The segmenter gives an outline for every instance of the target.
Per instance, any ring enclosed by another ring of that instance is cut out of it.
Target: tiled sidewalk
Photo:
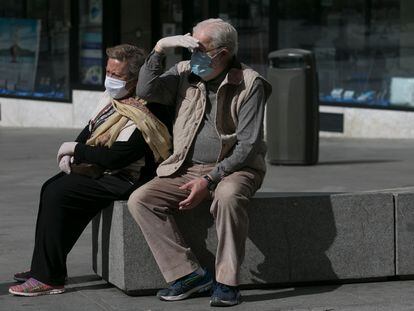
[[[89,228],[85,231],[68,258],[68,269],[70,277],[67,294],[32,298],[13,297],[8,294],[7,289],[12,283],[12,273],[26,269],[29,265],[33,246],[34,223],[36,218],[39,190],[42,183],[49,177],[57,172],[55,154],[61,142],[73,140],[77,136],[78,130],[46,129],[26,129],[0,128],[0,310],[177,310],[212,310],[208,305],[208,297],[197,298],[175,303],[162,303],[152,296],[142,297],[130,297],[95,276],[91,267],[91,232]],[[374,190],[403,187],[414,185],[414,140],[374,140],[328,139],[321,139],[320,150],[320,164],[315,166],[270,166],[261,191],[296,192],[340,192]],[[330,310],[414,310],[414,281],[395,281],[389,282],[318,286],[261,290],[243,290],[244,303],[230,310],[311,310],[315,311]]]

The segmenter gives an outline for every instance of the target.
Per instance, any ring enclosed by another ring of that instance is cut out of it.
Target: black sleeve
[[[159,120],[165,124],[171,135],[172,129],[173,118],[175,114],[175,107],[152,102],[146,104],[148,108]],[[141,171],[141,181],[146,182],[150,180],[156,176],[156,170],[159,163],[155,162],[154,156],[152,151],[146,143],[144,150],[145,154],[145,165]]]
[[[122,168],[136,161],[144,156],[144,151],[146,143],[141,133],[138,129],[135,129],[128,141],[116,141],[110,148],[99,146],[91,146],[80,143],[76,144],[74,155],[75,163],[89,163],[98,165],[106,169],[114,170]]]
[[[146,106],[161,122],[165,124],[171,135],[172,131],[172,126],[173,120],[175,113],[175,107],[173,106],[168,106],[166,105],[153,102],[149,102]]]
[[[86,143],[87,140],[90,136],[89,125],[86,125],[86,126],[80,133],[76,139],[75,142],[82,143]]]

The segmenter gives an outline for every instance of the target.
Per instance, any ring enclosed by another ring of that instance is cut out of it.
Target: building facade
[[[121,43],[131,43],[150,50],[160,37],[191,32],[192,26],[199,21],[211,17],[220,17],[231,22],[239,30],[239,59],[266,76],[269,65],[268,55],[271,51],[287,48],[299,48],[314,51],[319,79],[319,93],[322,133],[327,136],[409,138],[414,137],[414,2],[409,0],[240,0],[202,0],[198,1],[174,0],[1,0],[0,13],[0,126],[35,127],[80,127],[84,125],[102,92],[105,75],[105,48]],[[189,53],[177,48],[167,56],[166,67],[189,57]]]

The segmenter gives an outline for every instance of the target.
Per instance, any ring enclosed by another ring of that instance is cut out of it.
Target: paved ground
[[[130,297],[96,277],[91,268],[91,233],[89,228],[85,231],[68,258],[69,281],[68,292],[63,295],[28,298],[10,296],[7,291],[8,287],[13,284],[11,276],[15,272],[25,270],[29,265],[33,245],[34,223],[36,218],[39,190],[42,183],[50,176],[57,172],[55,156],[58,147],[62,141],[72,140],[78,131],[74,130],[39,129],[17,129],[0,127],[0,310],[162,310],[210,310],[207,297],[198,298],[175,303],[162,303],[152,296],[140,297]],[[414,140],[357,140],[332,138],[322,140],[320,146],[320,164],[315,166],[270,166],[261,191],[298,192],[337,192],[387,189],[414,185]],[[338,285],[315,286],[243,291],[244,303],[230,310],[256,310],[311,311],[344,310],[373,311],[414,310],[414,281],[384,282]]]

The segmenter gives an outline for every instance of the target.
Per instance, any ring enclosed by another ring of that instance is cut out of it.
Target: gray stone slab
[[[99,276],[128,293],[132,292],[138,289],[142,291],[161,287],[164,281],[150,250],[138,226],[130,214],[125,201],[118,201],[110,208],[104,210],[93,219],[92,226],[92,235],[93,269]]]
[[[268,194],[262,193],[251,200],[251,205],[249,209],[250,227],[249,237],[246,246],[246,256],[241,273],[241,283],[245,285],[282,283],[383,277],[395,275],[394,256],[394,209],[392,193],[324,194]],[[125,202],[116,202],[113,210],[108,209],[98,218],[94,220],[93,228],[94,270],[105,279],[128,293],[163,287],[165,283],[138,227],[130,215]],[[212,218],[209,214],[207,204],[184,214],[177,221],[185,239],[204,266],[214,270],[214,256],[217,239]]]
[[[366,193],[362,194],[345,194],[306,196],[261,199],[253,204],[250,215],[251,221],[247,256],[256,257],[260,256],[264,259],[261,263],[247,260],[244,269],[257,268],[255,275],[265,283],[284,282],[296,282],[343,279],[365,278],[389,276],[394,274],[394,244],[393,203],[391,194],[383,194]],[[251,276],[244,270],[245,282],[250,281]]]
[[[396,216],[396,275],[414,275],[414,199],[414,193],[399,193],[395,194]]]

